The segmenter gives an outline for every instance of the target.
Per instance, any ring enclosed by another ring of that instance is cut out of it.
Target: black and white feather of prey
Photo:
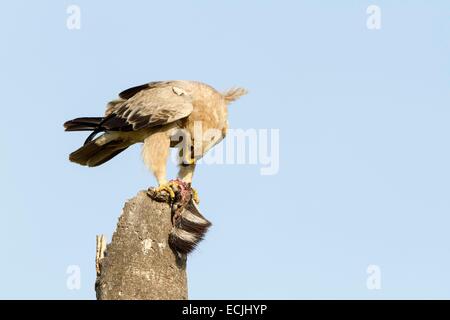
[[[168,241],[171,248],[180,256],[189,254],[196,248],[199,242],[203,240],[206,233],[212,224],[200,212],[198,207],[193,198],[193,192],[191,185],[180,180],[174,180],[174,185],[175,198],[171,200],[172,216],[172,230],[170,231]],[[153,199],[155,195],[150,192],[149,194]],[[159,200],[167,200],[167,198]]]
[[[188,254],[194,250],[198,244],[203,238],[211,224],[200,212],[193,198],[193,193],[190,185],[179,180],[177,180],[177,188],[172,205],[172,221],[173,227],[169,235],[169,244],[173,250],[179,254],[184,255]]]
[[[191,199],[186,207],[184,207],[181,213],[177,216],[174,215],[173,223],[173,227],[169,235],[169,243],[173,250],[180,254],[188,254],[195,249],[199,242],[203,240],[206,233],[211,224],[199,211],[197,206],[193,200]]]

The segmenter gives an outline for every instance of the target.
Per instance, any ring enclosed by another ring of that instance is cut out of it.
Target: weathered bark
[[[98,262],[98,271],[96,285],[96,292],[98,300],[117,299],[187,299],[187,289],[186,260],[180,260],[171,249],[168,244],[168,236],[172,227],[171,216],[171,210],[169,204],[162,202],[158,202],[149,197],[147,192],[143,191],[126,203],[111,242],[106,248],[103,259],[101,253],[97,252]]]

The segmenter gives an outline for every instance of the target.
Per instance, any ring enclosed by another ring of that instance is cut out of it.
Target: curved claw
[[[172,200],[175,198],[175,193],[172,187],[173,187],[175,183],[173,181],[169,181],[168,183],[162,184],[156,188],[155,189],[154,191],[159,193],[163,191],[166,191],[169,195]]]

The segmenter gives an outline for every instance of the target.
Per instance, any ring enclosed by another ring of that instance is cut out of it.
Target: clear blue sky
[[[0,14],[0,84],[1,88],[0,163],[0,298],[29,298],[94,299],[95,234],[112,234],[125,200],[156,182],[141,161],[137,145],[100,168],[90,169],[70,163],[67,155],[81,144],[86,135],[63,133],[62,122],[74,117],[102,115],[106,103],[124,88],[154,80],[189,79],[202,80],[222,90],[235,85],[246,86],[251,93],[230,108],[231,128],[280,129],[280,172],[274,176],[261,176],[258,165],[200,165],[194,181],[200,195],[202,212],[215,224],[188,263],[190,298],[220,298],[450,298],[450,174],[449,127],[450,90],[450,2],[444,1],[133,1],[16,1],[2,2]],[[66,29],[67,6],[74,3],[81,8],[81,30]],[[366,8],[373,3],[381,8],[381,30],[368,30]],[[67,266],[78,265],[81,271],[81,290],[67,290]],[[367,290],[368,265],[381,267],[381,290]]]

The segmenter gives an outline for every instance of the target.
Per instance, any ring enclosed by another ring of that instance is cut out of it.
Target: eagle
[[[157,180],[158,186],[155,190],[159,192],[165,191],[174,197],[173,185],[177,180],[191,186],[196,163],[203,155],[226,136],[228,125],[228,105],[247,93],[244,88],[236,87],[222,93],[208,85],[197,81],[175,80],[152,82],[130,88],[121,92],[118,98],[108,103],[103,117],[82,117],[67,121],[64,125],[65,131],[91,131],[83,146],[71,153],[69,157],[70,161],[89,167],[96,167],[110,160],[133,144],[143,143],[142,156],[145,164],[151,171]],[[167,181],[166,168],[170,148],[179,148],[179,170],[177,179]],[[220,133],[211,139],[204,139],[194,132],[200,123],[202,132],[213,130]],[[195,191],[195,199],[198,203],[198,197]]]

